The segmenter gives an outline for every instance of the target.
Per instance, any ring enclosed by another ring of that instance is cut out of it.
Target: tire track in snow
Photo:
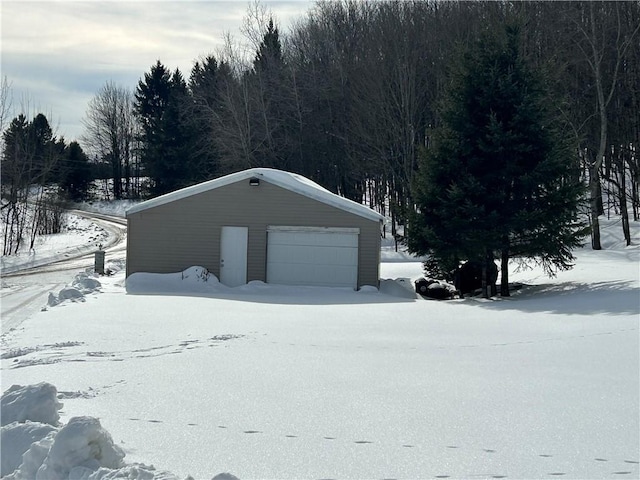
[[[223,334],[210,337],[204,340],[183,340],[176,344],[166,344],[140,349],[117,351],[60,351],[61,347],[78,347],[84,345],[80,342],[65,342],[61,344],[53,344],[30,347],[23,347],[10,350],[6,358],[3,353],[3,359],[11,358],[14,362],[7,368],[14,369],[64,362],[85,362],[118,361],[144,359],[182,353],[197,348],[208,348],[220,346],[224,342],[248,337],[246,335],[232,334]],[[34,353],[39,355],[35,358],[21,358],[26,357]]]

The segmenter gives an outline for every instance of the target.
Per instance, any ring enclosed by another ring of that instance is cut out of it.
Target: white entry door
[[[221,232],[220,257],[220,281],[225,285],[232,287],[242,285],[247,283],[247,256],[248,234],[248,227],[223,226]]]

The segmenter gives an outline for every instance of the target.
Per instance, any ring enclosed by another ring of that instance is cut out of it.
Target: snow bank
[[[181,272],[165,274],[137,272],[131,275],[126,279],[126,292],[132,294],[160,294],[193,293],[212,293],[229,288],[220,283],[217,277],[209,272],[206,268],[199,266],[193,266]]]
[[[77,301],[84,301],[85,295],[99,290],[102,284],[96,279],[95,274],[88,272],[82,272],[76,275],[71,285],[72,286],[66,286],[59,291],[57,296],[52,291],[49,295],[47,304],[51,307],[58,305],[66,300]]]
[[[40,384],[26,386],[14,385],[4,392],[1,399],[1,422],[2,426],[15,422],[23,423],[28,420],[34,422],[39,422],[55,426],[57,426],[60,418],[58,411],[62,408],[62,404],[57,400],[57,390],[53,385],[46,383],[38,383]]]
[[[71,286],[67,286],[60,290],[57,296],[50,294],[48,304],[52,306],[56,305],[66,300],[77,300],[84,301],[85,295],[95,292],[101,287],[101,283],[96,279],[92,277],[90,273],[83,272],[75,276]]]
[[[131,275],[126,279],[126,293],[133,294],[175,295],[185,294],[196,295],[234,294],[278,296],[299,297],[309,296],[309,301],[324,293],[333,298],[336,294],[353,295],[379,293],[403,299],[417,299],[410,279],[404,278],[399,278],[395,280],[381,280],[379,289],[372,286],[363,286],[358,293],[349,288],[295,286],[268,284],[261,281],[252,281],[237,287],[228,287],[221,283],[217,277],[202,266],[193,266],[181,272],[164,274],[138,272]]]
[[[115,445],[109,433],[102,428],[98,419],[90,417],[75,417],[70,419],[68,424],[61,428],[53,438],[53,442],[47,456],[36,471],[39,480],[54,480],[64,478],[78,478],[87,477],[92,473],[102,467],[117,469],[124,466],[123,460],[125,455],[121,449]]]
[[[26,421],[26,423],[22,423],[14,422],[1,428],[0,438],[0,442],[2,446],[0,450],[1,456],[1,463],[0,476],[4,477],[12,473],[19,468],[22,463],[23,454],[28,451],[33,444],[39,442],[52,432],[58,431],[56,427],[43,423]]]
[[[176,476],[168,472],[156,471],[154,467],[141,464],[125,465],[124,461],[125,453],[114,442],[111,436],[101,425],[99,419],[84,416],[71,418],[65,426],[58,427],[59,416],[57,412],[62,406],[58,401],[56,387],[46,382],[35,385],[24,386],[14,385],[2,394],[1,413],[3,425],[1,429],[2,454],[0,475],[6,480],[103,480],[121,478],[132,480],[177,480]],[[229,480],[236,479],[231,474],[220,474],[217,478]]]
[[[406,278],[399,278],[394,280],[390,279],[381,279],[380,284],[380,293],[402,298],[415,299],[417,294],[413,291],[412,282]]]

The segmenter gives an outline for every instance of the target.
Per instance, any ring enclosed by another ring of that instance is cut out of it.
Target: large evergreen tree
[[[258,164],[262,166],[280,168],[288,170],[295,170],[290,160],[290,143],[288,138],[287,121],[290,117],[287,104],[288,90],[288,83],[286,78],[279,31],[271,18],[253,60],[253,70],[243,80],[254,92],[252,99],[252,109],[255,115],[255,156]]]
[[[172,74],[159,60],[138,84],[135,96],[135,111],[142,128],[142,146],[141,159],[145,172],[151,179],[151,193],[155,195],[163,194],[188,185],[199,179],[192,161],[191,148],[193,140],[187,114],[190,101],[186,81],[178,68]]]
[[[87,156],[77,141],[73,141],[63,149],[63,165],[59,172],[59,186],[69,199],[73,201],[80,201],[85,200],[88,196],[88,192],[91,181],[91,167]]]
[[[2,173],[1,179],[3,188],[2,194],[12,201],[16,201],[16,189],[24,186],[28,180],[30,166],[27,160],[32,154],[33,148],[28,140],[28,129],[29,123],[24,114],[20,114],[12,120],[8,128],[3,133],[3,153],[1,161]]]
[[[7,129],[3,132],[2,179],[3,185],[11,185],[17,188],[25,187],[31,184],[43,185],[54,181],[59,153],[56,147],[57,141],[45,115],[39,112],[30,123],[22,113],[14,118]]]
[[[166,193],[170,187],[164,183],[171,180],[167,178],[164,166],[166,159],[165,152],[166,138],[164,124],[166,111],[170,100],[171,82],[171,73],[159,60],[151,68],[149,73],[145,73],[144,78],[139,81],[135,94],[134,110],[142,129],[141,137],[141,162],[147,175],[151,178],[152,184],[151,191],[156,194]]]
[[[164,143],[162,147],[164,155],[157,164],[160,168],[156,170],[158,174],[156,181],[156,193],[165,193],[188,185],[197,181],[197,173],[191,160],[189,127],[185,110],[188,100],[188,92],[186,82],[180,70],[176,69],[171,76],[169,96],[169,100],[161,122],[162,136]]]
[[[55,162],[51,159],[55,154],[53,133],[47,118],[44,114],[38,113],[29,125],[30,135],[30,139],[33,144],[34,149],[33,162],[34,173],[39,182],[43,184],[51,181],[52,169]]]
[[[188,84],[188,104],[185,112],[189,142],[190,167],[193,172],[193,181],[203,181],[214,177],[220,170],[220,156],[215,133],[216,120],[220,115],[221,102],[220,98],[221,78],[229,67],[223,62],[218,63],[214,56],[208,56],[200,61],[196,61],[192,69]]]
[[[530,68],[521,52],[519,28],[507,26],[504,31],[493,35],[486,34],[465,52],[452,75],[450,86],[441,109],[441,127],[436,130],[433,148],[424,152],[414,190],[418,213],[413,217],[409,237],[409,248],[413,253],[433,255],[446,268],[454,267],[458,261],[471,260],[486,263],[499,256],[502,262],[501,293],[508,296],[508,262],[511,257],[533,259],[540,263],[548,274],[571,267],[571,249],[579,245],[586,232],[577,221],[577,207],[583,191],[576,170],[574,149],[563,131],[550,94],[538,72]]]

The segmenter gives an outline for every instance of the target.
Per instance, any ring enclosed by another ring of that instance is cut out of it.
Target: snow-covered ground
[[[75,254],[89,253],[108,243],[109,239],[109,232],[91,220],[74,214],[67,214],[64,228],[61,233],[48,235],[38,236],[32,250],[24,246],[17,254],[0,257],[0,266],[3,273],[8,273],[26,268],[34,267],[55,261],[60,260]]]
[[[382,282],[381,291],[269,286],[260,282],[229,289],[195,268],[173,276],[138,275],[126,287],[121,260],[107,264],[115,274],[99,278],[99,288],[87,288],[86,276],[75,277],[79,298],[48,306],[2,338],[2,388],[47,382],[57,388],[61,426],[50,411],[38,433],[30,423],[27,436],[50,435],[28,455],[25,473],[41,460],[44,472],[69,471],[72,457],[85,466],[73,471],[74,478],[87,478],[102,465],[92,478],[149,478],[157,467],[156,478],[187,477],[204,480],[226,471],[240,478],[639,478],[639,403],[640,225],[634,222],[634,246],[624,248],[619,225],[603,220],[603,251],[578,250],[576,268],[550,280],[538,269],[512,273],[512,279],[527,285],[510,299],[434,301],[412,298],[412,281],[421,275],[421,264],[387,246],[383,248],[382,278],[406,280]],[[21,398],[27,406],[43,397],[51,408],[51,386],[40,386],[49,396],[26,392]],[[105,449],[104,464],[94,453]],[[11,448],[13,466],[21,462]],[[6,446],[3,427],[3,475]]]
[[[17,254],[5,256],[0,256],[0,271],[5,274],[39,266],[58,261],[74,256],[91,253],[100,248],[106,248],[119,239],[113,228],[105,227],[104,223],[97,222],[93,219],[72,212],[66,213],[61,233],[55,234],[38,236],[33,249],[29,249],[25,242]],[[90,202],[83,202],[75,205],[80,214],[83,211],[124,218],[126,210],[141,202],[137,200],[129,200],[111,201],[97,200]]]

